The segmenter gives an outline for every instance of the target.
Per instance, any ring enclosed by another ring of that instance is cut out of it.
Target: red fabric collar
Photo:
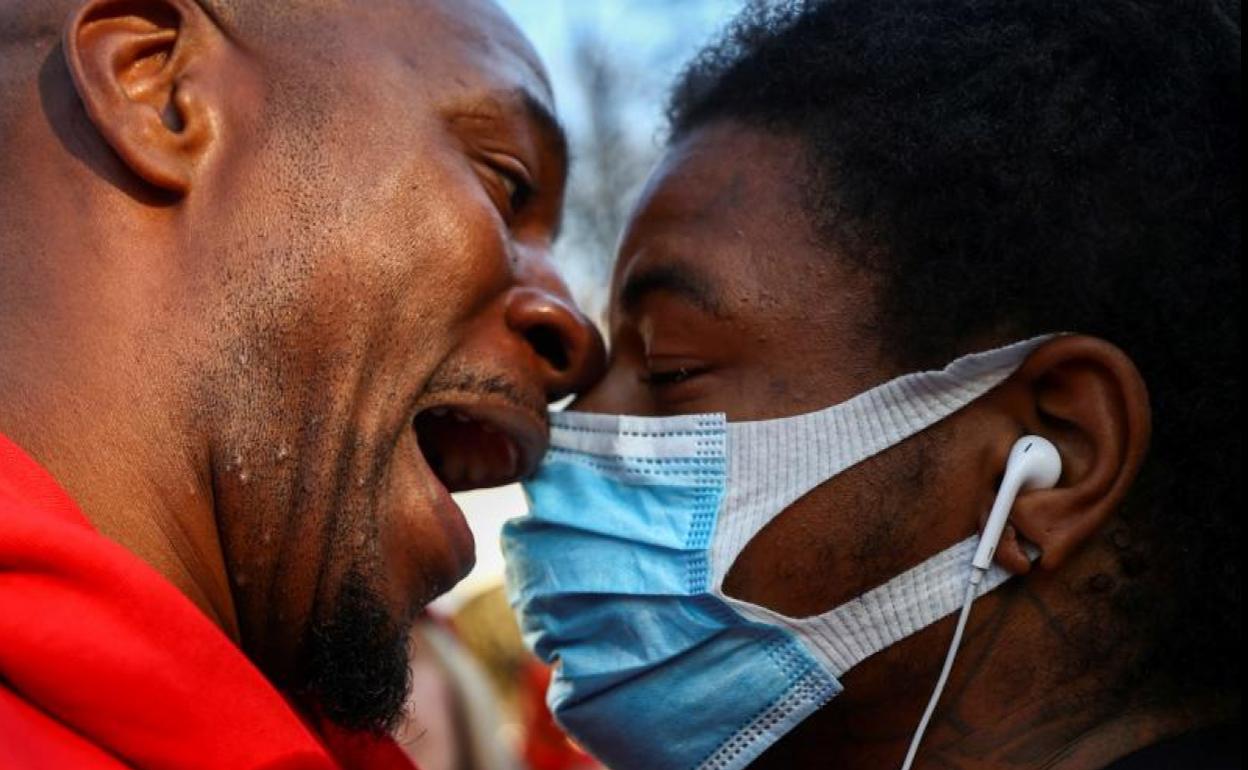
[[[162,768],[303,768],[323,770],[413,770],[411,763],[393,741],[346,735],[330,729],[320,740],[222,631],[168,581],[128,551],[98,533],[52,476],[0,433],[0,767]],[[333,757],[321,740],[332,742]]]

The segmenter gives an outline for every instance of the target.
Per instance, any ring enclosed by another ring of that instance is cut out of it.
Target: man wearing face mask
[[[473,538],[450,492],[509,481],[535,468],[547,442],[546,405],[595,379],[604,357],[597,332],[575,308],[548,258],[561,207],[568,157],[544,69],[526,39],[490,0],[300,0],[0,0],[0,574],[0,768],[410,768],[386,733],[401,716],[408,681],[407,630],[418,611],[472,568]]]
[[[583,745],[617,770],[940,767],[1102,769],[1238,767],[1240,605],[1239,542],[1239,4],[839,1],[757,5],[688,68],[673,93],[671,142],[622,239],[611,294],[612,361],[606,377],[554,424],[552,452],[527,487],[532,510],[505,530],[510,595],[536,653],[558,666],[549,697],[555,715]],[[1028,450],[1053,452],[1042,483],[1017,483]],[[976,554],[991,511],[1001,534]]]

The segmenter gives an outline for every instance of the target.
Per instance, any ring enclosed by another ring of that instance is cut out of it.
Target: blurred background
[[[527,34],[547,66],[554,88],[558,112],[569,134],[573,164],[566,202],[564,229],[554,256],[578,303],[595,319],[601,319],[616,241],[648,173],[663,149],[666,92],[684,65],[748,0],[496,0]],[[410,718],[398,737],[424,770],[586,770],[599,767],[561,735],[543,706],[548,672],[524,651],[502,589],[503,566],[498,537],[503,522],[524,512],[526,502],[517,486],[456,495],[477,538],[477,564],[470,576],[434,604],[412,639],[413,694],[409,703]]]

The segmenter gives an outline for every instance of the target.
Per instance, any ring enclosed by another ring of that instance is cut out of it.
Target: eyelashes
[[[535,188],[527,179],[518,174],[499,168],[498,173],[502,182],[507,199],[509,213],[513,215],[522,212],[535,195]]]
[[[536,197],[538,191],[532,177],[523,163],[509,155],[491,153],[481,158],[480,163],[484,183],[491,189],[491,193],[501,214],[509,221],[526,210]]]
[[[657,388],[672,386],[686,382],[708,371],[707,367],[680,366],[674,368],[655,371],[649,371],[643,375],[642,380],[646,385]]]

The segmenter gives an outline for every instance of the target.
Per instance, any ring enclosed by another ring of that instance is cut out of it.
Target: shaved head
[[[328,0],[285,0],[281,2],[257,2],[246,0],[193,0],[197,5],[230,31],[239,32],[250,29],[257,30],[267,21],[291,20],[310,8],[342,7],[347,4]],[[6,42],[28,40],[49,34],[55,36],[62,32],[61,26],[73,11],[81,5],[81,0],[1,0],[0,5],[0,32]]]

